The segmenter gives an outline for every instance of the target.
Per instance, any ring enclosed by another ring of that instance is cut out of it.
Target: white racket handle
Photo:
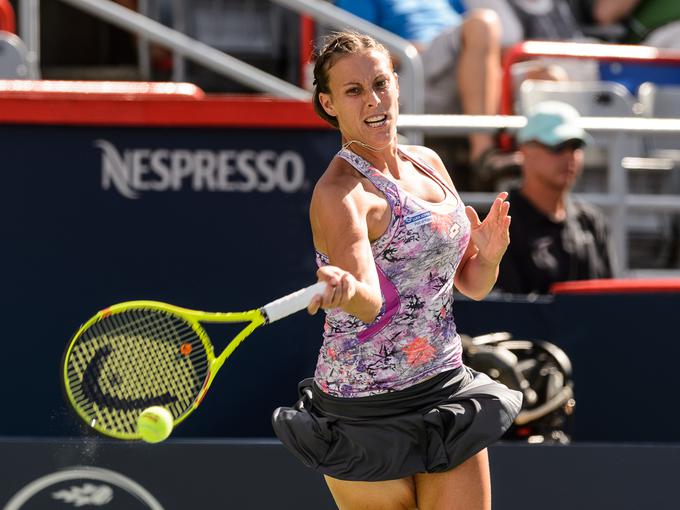
[[[261,308],[265,314],[269,323],[274,322],[306,308],[314,297],[319,294],[323,294],[326,288],[326,282],[318,282],[315,284],[297,291],[276,300],[265,305]]]

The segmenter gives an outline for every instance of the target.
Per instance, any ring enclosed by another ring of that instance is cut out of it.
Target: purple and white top
[[[462,348],[452,312],[454,274],[469,243],[470,225],[459,197],[426,162],[399,149],[400,153],[441,186],[446,195],[444,200],[436,204],[418,198],[401,189],[362,158],[345,148],[336,154],[347,161],[384,194],[391,208],[391,221],[385,233],[371,244],[384,303],[373,323],[367,324],[339,309],[327,310],[323,342],[316,365],[315,382],[324,392],[337,397],[362,397],[403,389],[444,371],[459,367],[462,363]],[[327,256],[317,252],[317,264],[321,266],[329,263]]]

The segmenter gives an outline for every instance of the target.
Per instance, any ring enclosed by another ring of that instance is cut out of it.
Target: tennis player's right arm
[[[366,207],[362,200],[363,191],[356,184],[356,180],[347,183],[342,180],[338,182],[319,183],[314,193],[310,210],[310,218],[316,250],[326,254],[330,264],[321,268],[317,272],[318,279],[327,283],[326,293],[312,300],[307,310],[313,314],[320,308],[340,308],[367,324],[374,321],[382,306],[382,300],[377,271],[371,249],[368,230]]]

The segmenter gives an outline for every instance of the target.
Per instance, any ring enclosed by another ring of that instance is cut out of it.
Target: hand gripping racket
[[[191,310],[155,301],[131,301],[114,305],[101,311],[80,327],[65,352],[62,377],[66,396],[77,413],[91,428],[109,437],[127,440],[141,439],[135,428],[138,416],[146,408],[156,405],[163,406],[171,412],[176,426],[198,407],[219,369],[239,344],[257,328],[283,318],[305,308],[315,295],[323,293],[326,283],[318,283],[288,295],[257,309],[243,312],[218,313]],[[219,355],[215,356],[213,346],[201,323],[248,323],[229,343]]]

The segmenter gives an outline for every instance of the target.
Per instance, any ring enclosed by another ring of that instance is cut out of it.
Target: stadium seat
[[[623,85],[613,82],[591,82],[569,81],[563,82],[539,80],[524,80],[519,90],[517,106],[519,114],[525,114],[535,105],[543,101],[552,100],[565,102],[573,106],[582,116],[603,117],[621,117],[636,116],[638,108],[636,99]],[[606,133],[593,133],[594,144],[586,148],[586,165],[590,167],[603,168],[607,166],[607,148],[610,141],[610,135]],[[626,156],[639,157],[643,155],[643,148],[642,139],[634,138],[628,142]],[[599,179],[591,173],[583,178],[581,183],[585,188],[596,186]],[[586,182],[592,178],[597,182]]]
[[[645,82],[638,88],[638,96],[643,116],[651,118],[680,118],[680,85],[661,85],[650,82]],[[658,136],[645,138],[645,146],[648,157],[668,161],[668,165],[662,192],[676,195],[680,194],[680,142],[677,138],[677,134],[672,136]],[[680,217],[675,213],[670,219],[671,238],[677,243],[677,237],[680,233]],[[676,252],[670,257],[673,264],[678,264],[680,255]],[[673,248],[677,250],[677,244],[673,244]]]
[[[28,76],[27,53],[27,48],[21,39],[16,35],[10,32],[0,31],[0,79],[26,79]]]
[[[660,85],[650,82],[646,82],[639,87],[638,96],[642,116],[650,118],[680,118],[680,85]],[[667,177],[663,187],[663,192],[672,193],[680,193],[680,142],[675,134],[672,136],[650,136],[644,139],[645,156],[649,159],[657,159],[661,161],[666,161]]]
[[[651,118],[680,118],[680,85],[660,85],[650,82],[646,82],[641,85],[638,92],[638,96],[641,107],[641,111],[643,116]],[[671,137],[654,137],[646,141],[649,156],[670,158],[676,162],[680,162],[680,141],[677,140],[677,136]]]
[[[638,95],[642,109],[642,114],[647,117],[668,118],[680,118],[680,85],[660,85],[649,82],[641,84]]]
[[[623,85],[613,82],[591,82],[569,81],[564,82],[537,80],[525,80],[520,87],[519,102],[520,113],[525,114],[535,105],[541,102],[549,100],[562,101],[571,105],[583,116],[602,117],[622,117],[637,116],[638,107],[636,99]],[[609,135],[600,136],[594,135],[596,145],[607,146]],[[630,155],[641,156],[641,147],[636,145],[631,147]]]
[[[660,85],[680,85],[680,74],[678,71],[678,63],[676,58],[676,61],[655,63],[653,62],[639,63],[631,62],[599,62],[599,75],[601,80],[608,81],[613,81],[623,85],[634,94],[639,91],[639,87],[646,82],[651,82]]]
[[[190,2],[181,2],[182,9],[175,12],[175,24],[179,23],[187,34],[238,59],[293,82],[299,80],[298,43],[299,17],[275,4],[253,0],[195,0]],[[228,84],[226,79],[213,76],[191,65],[189,65],[189,81],[196,82],[202,85],[205,90],[218,92],[244,92],[242,85]]]

